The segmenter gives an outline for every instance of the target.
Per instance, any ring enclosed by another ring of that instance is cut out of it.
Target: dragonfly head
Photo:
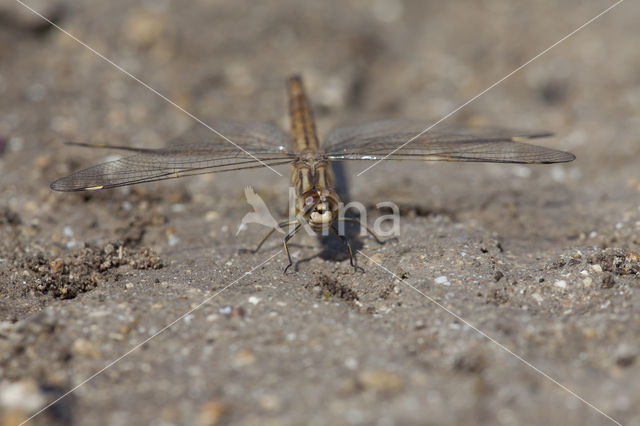
[[[301,198],[304,204],[302,211],[302,215],[307,221],[314,231],[319,231],[326,228],[332,224],[338,216],[339,204],[339,199],[336,193],[330,190],[311,190],[304,194]]]

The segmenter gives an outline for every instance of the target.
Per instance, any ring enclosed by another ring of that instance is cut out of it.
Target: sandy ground
[[[33,419],[33,424],[121,425],[308,424],[558,424],[575,425],[640,424],[640,172],[640,56],[638,52],[640,4],[628,0],[458,112],[450,122],[552,130],[557,136],[539,143],[574,152],[579,158],[571,164],[536,166],[447,164],[383,164],[356,178],[366,163],[346,166],[350,198],[369,206],[372,220],[382,213],[374,207],[383,200],[396,202],[402,210],[400,240],[381,246],[369,237],[355,241],[364,273],[353,273],[339,242],[324,248],[313,236],[297,237],[292,247],[297,272],[283,276],[286,259],[278,236],[256,255],[242,251],[258,243],[265,229],[255,224],[236,237],[241,218],[251,210],[243,198],[244,187],[251,184],[278,216],[285,216],[288,182],[268,170],[207,176],[94,193],[64,194],[49,191],[50,181],[105,159],[112,153],[62,145],[69,140],[158,148],[193,125],[192,119],[58,30],[49,27],[17,3],[2,0],[0,14],[0,423],[15,425],[78,385],[75,391]],[[438,120],[612,4],[602,0],[585,2],[431,1],[132,1],[93,2],[83,1],[32,2],[71,33],[204,121],[219,117],[287,124],[284,79],[294,71],[304,74],[322,135],[336,125],[386,117]]]

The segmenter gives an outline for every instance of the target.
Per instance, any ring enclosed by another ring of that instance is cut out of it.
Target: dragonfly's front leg
[[[353,254],[351,246],[348,240],[342,235],[341,235],[333,225],[331,225],[331,230],[344,242],[347,247],[350,258],[350,264],[354,269],[356,272],[359,268],[364,273],[364,269],[356,265]]]
[[[266,241],[277,229],[278,228],[283,228],[292,224],[298,224],[299,222],[297,219],[295,220],[291,220],[282,222],[277,225],[277,227],[272,228],[263,238],[257,246],[251,253],[255,253],[259,251],[262,246]]]
[[[285,269],[284,270],[283,272],[285,275],[290,266],[291,267],[293,263],[289,251],[287,243],[300,229],[302,229],[303,224],[296,222],[298,223],[296,227],[288,234],[286,236],[284,239],[284,249],[289,261],[289,263]]]

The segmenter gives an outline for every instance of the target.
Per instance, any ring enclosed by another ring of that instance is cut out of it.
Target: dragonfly
[[[318,137],[312,111],[300,75],[293,75],[287,81],[291,134],[286,133],[277,126],[265,123],[218,120],[210,124],[218,132],[206,140],[180,139],[161,149],[150,149],[111,145],[71,144],[94,148],[110,148],[136,153],[117,160],[95,165],[54,181],[50,186],[54,191],[93,191],[202,174],[244,170],[290,164],[290,181],[296,192],[295,213],[292,219],[281,222],[265,236],[254,251],[258,251],[266,240],[279,228],[288,230],[284,238],[284,249],[289,261],[284,274],[293,263],[288,246],[289,240],[307,224],[316,233],[332,231],[346,244],[352,267],[357,268],[350,243],[335,227],[336,221],[356,221],[380,243],[385,242],[359,218],[346,217],[339,214],[341,199],[336,191],[331,162],[352,160],[369,161],[389,160],[544,164],[569,162],[577,158],[571,153],[528,143],[528,140],[551,136],[549,132],[524,131],[494,127],[441,126],[425,133],[425,122],[396,119],[390,119],[337,128],[328,134],[322,145]]]

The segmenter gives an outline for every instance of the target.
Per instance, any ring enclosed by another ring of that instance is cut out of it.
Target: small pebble
[[[563,289],[566,288],[567,284],[565,280],[557,280],[554,284],[555,286]]]
[[[433,281],[438,284],[443,284],[447,285],[449,284],[448,279],[446,276],[440,276]]]
[[[276,396],[271,394],[267,394],[260,398],[258,402],[261,408],[266,411],[276,411],[280,409],[282,405],[281,400]]]
[[[159,41],[166,33],[169,26],[164,18],[164,15],[151,13],[144,10],[137,10],[129,13],[124,20],[122,32],[126,40],[136,47],[142,49],[150,47]]]
[[[566,176],[565,170],[563,168],[556,166],[555,166],[551,168],[551,176],[554,181],[558,182],[562,182],[565,180]]]
[[[637,348],[633,345],[627,342],[623,342],[620,346],[616,351],[614,356],[616,364],[621,367],[628,367],[634,364],[637,357]]]
[[[232,309],[230,313],[230,317],[233,319],[240,319],[244,318],[245,314],[245,309],[240,306],[232,308]]]
[[[210,222],[218,219],[220,215],[217,211],[211,210],[212,211],[208,211],[205,215],[205,220],[208,222]]]
[[[200,426],[214,426],[220,423],[221,420],[225,414],[228,410],[228,407],[223,403],[219,401],[213,400],[203,405],[199,413],[197,425]]]
[[[171,233],[167,235],[168,239],[168,244],[169,246],[173,246],[177,245],[180,241],[180,240],[175,234]]]
[[[236,357],[234,361],[234,366],[239,367],[243,367],[254,363],[256,359],[255,355],[247,349],[242,349],[237,352]]]
[[[355,370],[358,366],[358,361],[354,358],[347,358],[344,363],[346,368],[350,369],[351,370]]]
[[[29,380],[23,380],[16,382],[10,383],[6,381],[0,382],[0,406],[9,411],[15,410],[24,412],[24,414],[34,412],[47,402],[45,397],[41,392],[36,382]]]
[[[87,356],[93,358],[98,358],[101,354],[97,347],[90,341],[82,338],[78,338],[72,343],[71,350],[73,354],[83,356]]]
[[[400,390],[404,385],[404,380],[398,374],[384,370],[365,370],[358,375],[358,383],[363,390],[370,390],[378,392],[392,392]]]
[[[50,269],[53,274],[60,274],[63,272],[65,263],[63,259],[58,258],[50,262]]]
[[[605,274],[602,278],[602,283],[601,287],[605,289],[607,289],[611,288],[615,285],[615,281],[613,275],[614,274],[609,273]]]
[[[544,300],[544,299],[538,292],[532,294],[532,298],[538,303],[542,303]]]

